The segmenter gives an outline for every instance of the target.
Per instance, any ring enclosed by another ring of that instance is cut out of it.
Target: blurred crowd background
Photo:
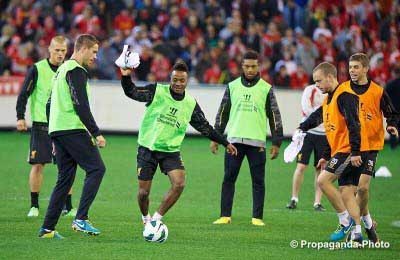
[[[114,61],[119,55],[124,44],[129,44],[133,50],[139,52],[141,59],[141,65],[135,72],[136,80],[151,81],[167,81],[170,69],[175,60],[179,58],[187,62],[190,68],[190,81],[202,83],[226,83],[241,74],[240,62],[243,54],[249,47],[261,53],[261,76],[273,85],[287,88],[300,89],[309,84],[313,67],[320,62],[327,61],[337,64],[340,82],[348,78],[347,61],[350,55],[356,52],[366,52],[370,58],[370,77],[382,86],[395,77],[394,72],[400,69],[400,1],[383,0],[379,1],[359,0],[235,0],[231,1],[217,0],[83,0],[58,1],[54,0],[2,0],[0,4],[0,75],[24,75],[28,68],[37,60],[47,57],[47,47],[52,37],[58,34],[66,35],[70,40],[69,52],[72,53],[72,44],[77,35],[84,33],[94,34],[101,42],[96,65],[90,73],[93,78],[109,80],[117,80],[120,76],[114,65]]]

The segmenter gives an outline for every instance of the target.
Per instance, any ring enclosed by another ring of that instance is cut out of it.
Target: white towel
[[[292,138],[292,142],[288,145],[284,151],[284,161],[287,163],[293,162],[300,150],[301,150],[306,133],[305,133],[298,129],[293,135]]]

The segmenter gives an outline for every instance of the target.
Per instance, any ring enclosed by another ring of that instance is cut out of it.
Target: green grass
[[[300,196],[299,208],[291,213],[285,207],[290,195],[292,174],[296,164],[283,164],[283,146],[279,159],[274,161],[267,161],[265,216],[266,226],[261,228],[250,225],[251,215],[251,184],[247,161],[243,165],[237,182],[233,213],[233,224],[225,226],[215,226],[211,224],[219,215],[220,188],[223,176],[223,155],[222,150],[216,157],[207,150],[209,142],[204,138],[187,138],[183,144],[182,154],[187,172],[187,183],[184,193],[178,202],[165,217],[164,221],[167,225],[170,233],[167,242],[163,244],[155,244],[144,242],[141,233],[143,228],[136,200],[137,185],[136,176],[136,136],[106,136],[108,143],[106,148],[101,151],[107,168],[106,174],[97,197],[90,211],[92,221],[103,233],[96,238],[73,232],[70,227],[71,219],[61,218],[56,229],[67,238],[61,241],[43,240],[37,238],[37,232],[42,223],[50,194],[56,179],[56,167],[52,165],[46,166],[44,182],[40,198],[40,218],[30,219],[26,217],[29,206],[28,174],[30,167],[25,161],[27,156],[29,135],[6,132],[0,132],[0,225],[0,258],[5,259],[79,259],[265,259],[269,258],[294,259],[338,259],[343,257],[381,259],[400,259],[400,229],[391,226],[392,221],[400,219],[399,201],[400,173],[399,151],[392,151],[387,148],[379,155],[378,166],[385,165],[392,171],[394,177],[387,179],[377,178],[372,181],[370,209],[379,224],[378,229],[381,239],[391,243],[390,249],[337,250],[293,249],[289,246],[290,240],[325,241],[336,225],[337,217],[325,198],[322,203],[328,208],[327,212],[321,213],[314,212],[312,208],[313,197],[312,170],[308,168]],[[151,213],[154,212],[163,195],[169,187],[168,178],[158,172],[155,177],[151,195]],[[81,191],[84,174],[79,169],[74,187],[73,203],[76,207]]]

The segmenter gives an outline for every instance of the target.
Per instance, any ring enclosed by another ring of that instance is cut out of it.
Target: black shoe
[[[368,239],[374,243],[378,242],[379,240],[379,238],[376,231],[376,223],[374,220],[372,226],[370,229],[365,228],[366,234],[367,232]]]
[[[317,211],[325,211],[326,209],[321,205],[323,204],[315,204],[314,206],[314,210]]]
[[[287,204],[286,208],[291,209],[296,209],[297,207],[297,202],[294,200],[292,200]]]

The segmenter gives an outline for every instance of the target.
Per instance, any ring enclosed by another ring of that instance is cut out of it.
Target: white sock
[[[150,220],[151,222],[151,215],[149,214],[145,215],[147,216],[142,215],[142,221],[145,223],[149,222]]]
[[[163,216],[161,215],[156,211],[153,215],[152,220],[161,220]]]
[[[294,200],[297,204],[298,202],[298,197],[292,197],[291,200]]]
[[[361,219],[364,224],[364,227],[368,229],[370,229],[372,226],[373,225],[371,216],[369,215],[371,214],[368,214],[364,216],[361,216]]]
[[[341,213],[337,213],[337,215],[339,219],[339,223],[344,226],[348,226],[350,223],[350,216],[347,210]]]
[[[361,225],[355,225],[355,229],[354,232],[360,234],[362,233],[361,229]]]

